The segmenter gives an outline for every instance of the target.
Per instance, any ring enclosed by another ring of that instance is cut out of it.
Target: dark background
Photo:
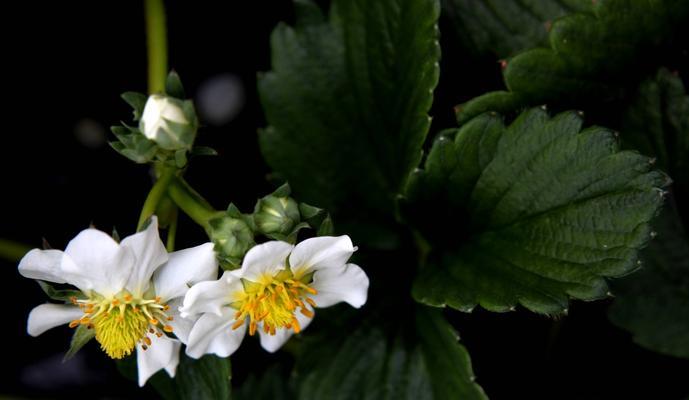
[[[43,237],[55,248],[61,248],[90,223],[107,232],[115,226],[123,237],[132,233],[151,180],[147,167],[133,164],[110,149],[106,142],[108,126],[132,119],[130,109],[118,96],[128,90],[146,92],[146,55],[142,4],[137,1],[78,1],[22,5],[4,14],[17,23],[3,26],[6,99],[2,129],[0,236],[39,247]],[[628,398],[681,399],[689,395],[689,362],[662,356],[637,347],[626,333],[610,325],[605,314],[609,302],[575,303],[571,306],[569,316],[556,321],[522,311],[499,315],[479,310],[470,315],[448,312],[470,353],[479,382],[491,398],[606,399]],[[221,157],[196,159],[187,173],[188,180],[218,209],[232,201],[245,211],[272,188],[265,179],[269,170],[261,158],[257,143],[257,129],[265,124],[255,89],[257,72],[269,70],[269,34],[277,22],[293,20],[291,0],[256,0],[249,2],[168,2],[170,65],[180,73],[189,95],[198,98],[200,88],[237,78],[232,94],[244,93],[242,100],[234,103],[237,114],[227,123],[204,120],[199,143],[217,148]],[[2,372],[0,395],[48,398],[155,398],[152,389],[138,389],[135,383],[122,378],[93,342],[70,363],[60,364],[71,334],[67,327],[56,328],[35,339],[25,333],[26,318],[31,308],[46,300],[36,283],[18,276],[15,263],[0,261],[2,292]],[[433,131],[453,125],[452,105],[501,86],[500,69],[495,59],[471,57],[447,31],[450,25],[441,20],[443,54],[441,83],[435,97]],[[255,343],[244,346],[233,360],[234,383],[238,384],[251,371],[258,371],[273,358],[288,359],[287,355],[271,356],[260,353]],[[206,240],[202,230],[182,217],[177,246],[183,248]]]

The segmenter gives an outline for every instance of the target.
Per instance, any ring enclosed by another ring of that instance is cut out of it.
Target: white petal
[[[347,264],[340,268],[332,268],[317,270],[314,275],[312,287],[318,291],[317,295],[312,296],[318,307],[328,307],[342,301],[344,301],[356,308],[360,307],[366,302],[369,283],[369,279],[363,270],[358,266],[354,264]]]
[[[194,326],[190,334],[186,352],[190,357],[198,359],[205,354],[214,354],[220,357],[227,357],[236,351],[240,345],[246,332],[248,320],[237,329],[232,329],[232,325],[235,323],[234,316],[236,310],[230,307],[224,307],[221,311],[220,316],[208,313],[202,315]]]
[[[259,334],[260,342],[261,346],[267,351],[273,353],[283,346],[294,333],[293,329],[281,328],[276,330],[276,334],[272,335],[264,332],[261,325],[257,330]],[[309,318],[298,311],[296,311],[296,317],[299,323],[302,332],[307,327],[308,327],[313,318]],[[313,312],[312,306],[306,305],[307,309]]]
[[[182,344],[177,340],[169,338],[166,336],[157,337],[156,335],[147,335],[151,340],[151,344],[146,351],[137,345],[137,354],[138,376],[139,386],[143,386],[149,378],[161,369],[165,369],[171,377],[174,377],[176,368],[179,362],[179,352]]]
[[[64,252],[57,250],[47,250],[33,249],[26,254],[20,261],[18,268],[19,273],[26,278],[42,280],[57,283],[67,283],[61,269],[61,263]]]
[[[273,276],[278,272],[285,269],[287,259],[294,246],[288,243],[280,241],[270,241],[251,248],[246,254],[240,270],[234,271],[234,274],[243,278],[256,282],[260,282],[262,277],[266,275]]]
[[[212,313],[216,315],[220,315],[222,311],[223,307],[237,300],[237,296],[243,295],[244,289],[241,280],[226,270],[220,279],[215,281],[206,281],[197,283],[189,289],[184,298],[183,304],[180,310],[181,315],[186,318],[193,315],[203,313]]]
[[[37,336],[54,327],[68,323],[83,316],[83,311],[76,306],[71,305],[51,304],[43,304],[36,307],[30,312],[27,325],[27,332],[32,336]]]
[[[135,262],[133,270],[126,285],[127,289],[136,296],[143,294],[147,289],[154,271],[168,260],[168,253],[159,236],[157,219],[154,215],[148,227],[143,231],[127,237],[120,244],[121,247],[125,247],[130,249],[135,258]]]
[[[153,277],[156,294],[167,300],[179,297],[184,296],[190,286],[198,282],[217,279],[218,269],[218,264],[212,243],[206,243],[202,245],[170,253],[168,262],[156,271]]]
[[[198,316],[191,316],[187,318],[183,318],[178,311],[183,299],[179,298],[167,303],[171,308],[167,311],[167,315],[173,318],[172,321],[167,322],[173,329],[173,333],[182,343],[187,344],[190,331],[198,318]]]
[[[70,242],[64,252],[70,257],[63,257],[61,267],[64,273],[73,276],[74,282],[68,279],[68,282],[76,285],[83,291],[94,290],[104,296],[113,295],[123,289],[130,276],[134,266],[134,256],[129,248],[122,247],[108,235],[95,229],[85,229]]]
[[[344,234],[344,236],[334,237],[327,236],[311,238],[303,241],[296,245],[289,258],[291,268],[294,273],[299,276],[319,269],[336,268],[343,266],[351,256],[355,250],[350,238]]]

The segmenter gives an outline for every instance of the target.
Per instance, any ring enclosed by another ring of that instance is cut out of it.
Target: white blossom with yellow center
[[[357,308],[366,303],[369,279],[360,267],[347,261],[356,249],[348,236],[334,237],[319,237],[305,240],[295,246],[279,241],[272,241],[253,247],[245,256],[241,269],[224,273],[220,280],[200,283],[189,289],[180,309],[182,316],[195,316],[201,314],[191,330],[187,346],[187,354],[197,359],[205,354],[215,354],[221,357],[229,356],[239,347],[247,330],[250,335],[259,334],[261,345],[269,352],[275,352],[294,334],[306,328],[314,316],[314,307],[328,307],[343,301]]]
[[[19,263],[19,271],[24,277],[62,284],[69,284],[78,288],[82,295],[73,297],[70,304],[42,304],[33,309],[28,318],[28,333],[35,337],[50,329],[65,323],[74,328],[81,325],[94,330],[96,340],[107,355],[115,359],[126,357],[136,349],[139,381],[141,387],[157,370],[164,369],[173,377],[179,362],[180,341],[186,342],[194,320],[181,319],[178,311],[182,298],[193,283],[217,278],[217,262],[211,243],[168,254],[159,237],[157,220],[154,216],[147,229],[126,238],[119,243],[108,235],[96,229],[86,229],[70,241],[65,251],[33,249]],[[174,334],[179,339],[171,338],[168,334]]]

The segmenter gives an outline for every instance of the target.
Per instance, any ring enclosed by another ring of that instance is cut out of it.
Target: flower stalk
[[[148,68],[148,90],[150,94],[165,92],[165,81],[168,69],[167,62],[168,57],[166,31],[166,18],[163,0],[145,0],[145,11],[147,42]]]
[[[150,191],[146,199],[142,208],[137,226],[137,231],[141,231],[144,227],[144,225],[148,218],[155,214],[158,207],[164,195],[166,194],[167,188],[170,182],[175,175],[175,169],[168,167],[161,167],[157,169],[160,171],[160,175]]]
[[[208,231],[209,227],[209,222],[214,218],[224,214],[224,212],[215,210],[201,195],[188,185],[188,184],[182,177],[175,177],[168,183],[168,194],[175,204],[193,220],[198,224]]]

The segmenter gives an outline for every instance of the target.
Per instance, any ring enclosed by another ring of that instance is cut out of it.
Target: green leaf
[[[689,282],[689,239],[679,221],[675,208],[667,208],[655,226],[659,235],[642,254],[643,268],[637,274],[613,283],[615,299],[610,311],[610,321],[633,334],[634,341],[640,345],[651,350],[676,357],[689,358]]]
[[[681,80],[665,69],[660,69],[657,74],[642,83],[624,118],[622,135],[625,145],[655,156],[659,167],[669,172],[675,181],[672,190],[674,207],[667,208],[655,225],[659,237],[641,254],[645,266],[639,273],[614,283],[613,287],[616,298],[610,311],[610,318],[612,322],[632,333],[635,341],[642,346],[661,353],[678,357],[689,358],[689,260],[689,238],[680,216],[681,212],[688,212],[685,200],[689,194],[689,100]]]
[[[683,195],[689,195],[689,99],[681,79],[664,68],[658,71],[656,75],[642,82],[632,103],[625,114],[621,130],[624,145],[656,158],[658,167],[663,170],[668,172],[675,182],[675,190],[681,190]]]
[[[178,396],[183,400],[191,399],[208,400],[226,400],[230,398],[230,386],[231,373],[230,362],[229,358],[222,358],[212,355],[207,355],[197,360],[190,358],[185,355],[180,357],[180,363],[174,381],[176,385]]]
[[[88,342],[95,337],[95,329],[90,329],[84,325],[80,325],[76,328],[72,337],[69,350],[66,353],[63,359],[63,362],[67,361],[75,356],[74,355]]]
[[[262,151],[269,165],[289,181],[296,197],[340,215],[346,212],[371,220],[373,214],[392,216],[395,195],[402,189],[409,172],[420,162],[422,145],[431,121],[427,114],[433,99],[433,91],[438,79],[439,44],[436,23],[440,7],[436,0],[379,0],[374,3],[364,0],[334,0],[327,22],[315,4],[301,0],[296,2],[297,26],[278,25],[271,36],[272,70],[258,78],[260,97],[270,126],[262,131],[259,137]]]
[[[437,311],[419,307],[412,314],[416,323],[401,329],[391,335],[370,320],[359,328],[337,338],[330,335],[317,346],[313,343],[307,347],[318,354],[303,354],[303,358],[312,361],[307,365],[302,364],[303,371],[297,371],[296,376],[300,377],[298,398],[302,400],[315,399],[347,400],[352,399],[487,399],[482,390],[475,382],[469,357],[464,347],[458,343],[458,336]]]
[[[499,115],[482,114],[455,132],[454,141],[447,132],[436,140],[422,170],[417,170],[410,183],[407,200],[403,204],[408,219],[433,246],[428,265],[420,271],[413,288],[413,296],[423,303],[469,311],[478,304],[491,311],[508,311],[518,303],[535,312],[551,314],[566,311],[569,298],[593,300],[607,296],[606,277],[615,277],[630,273],[637,267],[637,252],[650,239],[650,222],[663,203],[663,188],[669,180],[662,172],[654,170],[648,158],[635,152],[619,151],[615,136],[605,128],[593,127],[581,130],[582,120],[576,112],[565,112],[551,118],[539,107],[523,113],[507,128]]]
[[[232,400],[255,400],[260,399],[283,400],[290,400],[294,399],[294,394],[292,389],[289,384],[288,376],[282,372],[279,364],[275,364],[268,367],[261,375],[250,375],[240,387],[232,391]]]
[[[207,355],[197,360],[191,358],[185,355],[183,348],[180,353],[180,362],[176,369],[175,378],[170,378],[166,371],[162,370],[150,378],[147,384],[151,384],[165,400],[229,400],[231,388],[230,382],[231,376],[230,358],[220,358],[213,355]],[[117,366],[121,374],[133,381],[137,381],[136,357],[132,356],[118,361]]]
[[[512,103],[534,105],[559,103],[569,106],[588,100],[599,102],[619,97],[624,91],[624,87],[629,81],[638,79],[641,69],[632,67],[641,59],[658,58],[650,53],[660,45],[668,41],[689,16],[689,2],[682,0],[633,1],[626,0],[598,0],[594,6],[592,13],[574,13],[554,21],[548,39],[549,48],[534,48],[519,54],[508,61],[503,73],[505,84],[514,98]],[[498,105],[493,107],[483,95],[480,99],[481,107],[472,105],[473,100],[460,108],[460,119],[467,120],[483,112],[497,109]],[[505,96],[497,98],[504,104]]]
[[[460,39],[479,54],[492,53],[500,58],[511,56],[522,50],[547,44],[547,35],[553,20],[575,11],[587,11],[591,10],[593,2],[589,0],[539,0],[535,1],[505,0],[443,0],[443,12],[449,17]]]

